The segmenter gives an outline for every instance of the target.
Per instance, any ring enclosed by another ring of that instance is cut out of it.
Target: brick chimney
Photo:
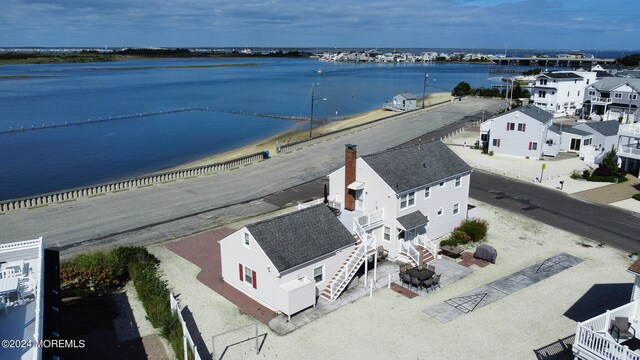
[[[347,144],[345,150],[345,199],[344,206],[345,210],[355,210],[355,190],[348,189],[347,187],[356,180],[356,163],[357,153],[356,149],[357,145],[351,144]]]

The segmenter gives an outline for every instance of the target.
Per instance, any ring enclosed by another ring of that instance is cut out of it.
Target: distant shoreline
[[[210,155],[199,159],[175,166],[163,169],[160,172],[179,170],[216,163],[219,163],[258,152],[263,151],[269,151],[271,155],[276,153],[278,145],[294,142],[309,138],[309,129],[295,131],[291,130],[284,131],[280,133],[228,151]],[[399,114],[399,113],[378,108],[366,112],[350,115],[342,120],[328,123],[313,128],[312,132],[314,137],[336,131],[343,130],[352,126],[365,124],[388,117]],[[426,99],[426,107],[452,99],[450,92],[430,93]],[[417,100],[418,105],[422,105],[422,99]]]

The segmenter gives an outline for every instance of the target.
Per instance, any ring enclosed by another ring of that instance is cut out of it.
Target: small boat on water
[[[318,68],[316,72],[318,73],[316,74],[322,74],[322,69]]]

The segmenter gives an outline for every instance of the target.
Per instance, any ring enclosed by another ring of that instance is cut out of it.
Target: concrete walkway
[[[460,296],[446,300],[442,303],[435,305],[424,310],[425,313],[443,323],[449,322],[458,318],[476,309],[480,308],[536,283],[576,265],[582,262],[583,260],[565,253],[549,258],[540,263],[528,267],[524,269],[475,289]]]

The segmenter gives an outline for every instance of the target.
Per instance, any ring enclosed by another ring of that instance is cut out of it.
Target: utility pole
[[[313,137],[312,136],[313,117],[314,113],[314,101],[315,101],[314,97],[315,87],[315,83],[312,83],[311,98],[311,104],[310,119],[309,138]]]
[[[514,84],[515,79],[512,78],[511,85],[511,93],[509,105],[509,110],[511,110],[513,101]]]
[[[423,89],[423,94],[422,107],[424,110],[425,106],[426,96],[426,92],[428,77],[429,76],[428,73],[425,72],[424,82]]]

